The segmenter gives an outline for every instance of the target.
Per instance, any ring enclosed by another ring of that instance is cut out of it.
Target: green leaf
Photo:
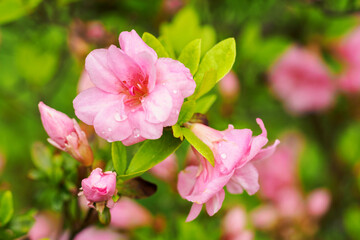
[[[34,165],[40,170],[44,172],[49,176],[51,175],[52,169],[52,156],[51,152],[48,148],[48,147],[43,144],[39,142],[37,142],[33,144],[31,151],[31,155]]]
[[[182,128],[182,131],[187,141],[203,156],[214,166],[214,157],[213,153],[210,148],[195,135],[190,129],[186,128]]]
[[[172,126],[173,136],[176,138],[181,138],[179,139],[183,140],[183,136],[181,128],[179,124],[176,124]]]
[[[126,170],[126,174],[118,176],[124,179],[129,179],[138,176],[142,174],[166,158],[178,148],[182,142],[179,138],[174,138],[171,131],[164,129],[163,135],[160,139],[154,140],[146,140],[139,149],[134,156],[130,162],[128,169]]]
[[[189,68],[192,75],[194,75],[198,69],[201,55],[201,39],[195,39],[184,47],[184,49],[182,50],[178,59],[181,62],[188,68]]]
[[[129,163],[127,160],[127,158],[126,147],[120,142],[113,142],[112,145],[112,159],[113,165],[115,170],[118,175],[122,175],[125,173]]]
[[[347,209],[346,210],[343,218],[343,222],[347,233],[353,238],[351,239],[358,239],[358,238],[360,234],[360,209],[359,207],[354,205],[355,206],[352,206]]]
[[[159,58],[165,58],[169,57],[169,56],[168,52],[167,52],[162,44],[156,37],[151,34],[147,32],[145,32],[142,37],[143,41],[149,46],[153,49],[154,49],[157,54]]]
[[[12,217],[14,212],[13,205],[13,200],[12,193],[9,191],[7,191],[2,194],[0,204],[0,226],[4,226],[5,225],[10,221]]]
[[[203,78],[200,84],[201,85],[197,87],[194,94],[189,98],[191,99],[197,99],[209,92],[215,85],[217,82],[217,74],[215,70],[213,68],[205,73]]]
[[[190,120],[193,115],[195,111],[195,101],[191,100],[186,102],[182,105],[182,106],[181,110],[179,114],[178,122],[180,125]]]
[[[41,3],[42,0],[29,0],[25,1],[19,0],[1,0],[0,3],[0,24],[2,24],[10,22],[15,20],[25,15],[30,13],[37,5]]]
[[[349,126],[343,131],[342,131],[337,144],[336,145],[337,154],[339,155],[340,159],[344,160],[349,166],[353,166],[360,161],[360,147],[359,149],[358,144],[360,141],[360,123],[354,123]]]
[[[195,112],[195,113],[199,113],[204,114],[208,112],[208,111],[216,100],[217,99],[217,95],[213,94],[209,95],[208,95],[201,98],[196,101]]]
[[[11,231],[12,239],[18,238],[28,233],[35,221],[34,217],[36,213],[36,211],[34,210],[29,210],[29,211],[22,215],[14,217],[9,224],[10,225],[9,228]]]
[[[156,185],[143,179],[139,177],[134,178],[117,184],[117,189],[120,195],[135,199],[141,199],[146,198],[156,193],[157,187]]]
[[[236,53],[235,38],[229,38],[222,41],[217,44],[206,53],[201,62],[198,70],[196,74],[194,79],[197,86],[200,86],[202,80],[203,80],[205,73],[212,69],[216,71],[217,81],[223,78],[231,69],[233,65],[235,60]]]

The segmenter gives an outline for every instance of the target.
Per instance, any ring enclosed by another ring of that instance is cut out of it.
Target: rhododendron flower
[[[269,75],[270,82],[275,93],[283,102],[286,108],[291,112],[300,114],[302,113],[318,111],[326,109],[333,103],[335,92],[335,88],[331,78],[330,72],[319,56],[315,53],[305,49],[296,46],[292,46],[284,53],[271,69]]]
[[[307,210],[310,216],[316,217],[320,217],[325,214],[328,210],[330,206],[331,200],[331,196],[328,190],[326,189],[317,189],[313,191],[307,196]]]
[[[336,48],[336,52],[345,65],[344,69],[339,78],[339,84],[341,89],[346,92],[351,93],[355,93],[360,91],[360,27],[358,27],[349,34],[344,38]]]
[[[86,59],[85,68],[95,86],[80,93],[74,100],[75,113],[82,121],[89,125],[93,125],[97,134],[110,142],[115,141],[121,141],[127,146],[148,139],[160,139],[164,127],[174,125],[177,121],[184,98],[193,94],[195,87],[195,83],[188,68],[178,61],[168,58],[158,58],[156,52],[145,44],[134,30],[130,32],[122,32],[119,37],[121,49],[113,45],[106,49],[96,49],[89,54]]]
[[[105,240],[124,240],[128,239],[127,237],[109,228],[98,228],[94,226],[91,226],[86,228],[79,233],[75,236],[74,240],[100,240],[98,239]]]
[[[179,174],[178,189],[180,195],[193,203],[192,207],[186,221],[190,221],[196,218],[200,212],[203,204],[206,204],[206,210],[210,216],[214,215],[220,208],[225,197],[225,193],[223,187],[226,186],[228,191],[233,194],[240,194],[245,190],[251,195],[257,192],[259,188],[258,179],[258,173],[252,162],[265,158],[272,154],[279,142],[278,139],[272,146],[262,149],[268,142],[266,129],[261,119],[256,120],[263,132],[258,136],[253,137],[251,129],[243,129],[239,130],[230,125],[228,129],[224,131],[218,131],[204,125],[196,123],[191,126],[192,131],[213,151],[215,159],[215,166],[213,167],[203,156],[198,153],[200,160],[200,166],[189,166]]]
[[[246,229],[247,217],[246,211],[241,207],[237,206],[232,208],[226,213],[226,214],[223,219],[222,223],[223,235],[221,239],[226,240],[250,240],[254,239],[254,233]]]
[[[56,240],[58,235],[60,232],[61,226],[60,215],[58,215],[52,212],[40,212],[33,218],[35,218],[35,222],[31,228],[28,234],[29,239],[32,240],[38,240],[42,239],[47,238],[51,240]]]
[[[116,189],[116,173],[109,171],[103,173],[102,169],[96,167],[91,173],[89,177],[82,180],[81,184],[83,192],[82,192],[85,196],[88,202],[88,206],[93,207],[93,203],[102,203],[107,202],[107,207],[112,207],[113,205],[112,197],[116,194],[117,190]]]
[[[153,220],[151,215],[149,211],[145,208],[134,201],[130,199],[125,197],[121,197],[113,208],[110,209],[111,219],[110,225],[113,227],[126,230],[130,230],[136,228],[144,226],[150,226]]]
[[[160,179],[167,182],[172,182],[176,179],[178,166],[177,163],[176,155],[174,153],[172,154],[164,160],[149,170],[150,173]]]
[[[96,86],[92,83],[88,74],[86,71],[87,70],[83,70],[80,77],[77,88],[78,93],[79,93],[85,90],[91,88]]]
[[[92,151],[89,145],[85,134],[80,128],[78,124],[74,119],[70,119],[67,115],[52,108],[46,105],[42,102],[39,102],[39,108],[42,122],[45,130],[50,137],[48,140],[52,145],[61,150],[68,152],[73,157],[84,165],[89,167],[93,161],[93,156]]]

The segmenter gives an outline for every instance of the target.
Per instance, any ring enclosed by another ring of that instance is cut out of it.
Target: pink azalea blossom
[[[85,68],[95,86],[80,93],[74,100],[75,113],[82,121],[89,125],[93,125],[97,134],[110,142],[115,141],[121,141],[127,146],[148,139],[160,139],[164,127],[174,125],[177,121],[180,110],[185,97],[192,95],[195,89],[195,83],[188,68],[178,61],[168,58],[158,58],[154,50],[145,44],[133,29],[131,32],[122,32],[119,37],[121,49],[113,45],[106,49],[96,49],[89,54],[86,59]]]
[[[87,70],[83,70],[80,77],[77,88],[78,93],[79,93],[85,90],[91,88],[96,86],[92,83],[88,74],[86,71]]]
[[[178,181],[178,191],[181,196],[189,201],[194,202],[186,221],[190,221],[196,218],[200,212],[203,204],[206,204],[206,210],[210,216],[214,215],[220,208],[225,197],[225,193],[223,187],[226,186],[228,191],[233,194],[240,194],[245,190],[251,195],[257,192],[259,188],[258,179],[258,173],[252,162],[268,157],[273,153],[279,142],[278,139],[272,146],[262,149],[268,142],[266,129],[261,119],[256,120],[262,130],[262,134],[253,137],[251,129],[243,129],[239,130],[230,125],[228,129],[224,131],[218,131],[204,125],[196,123],[192,125],[192,131],[213,151],[215,159],[215,166],[213,167],[204,157],[199,154],[200,162],[200,166],[189,166],[179,174]]]
[[[303,113],[320,111],[328,108],[333,104],[335,93],[335,87],[332,81],[331,75],[327,67],[316,53],[296,46],[292,46],[285,52],[270,70],[269,77],[271,85],[275,93],[283,102],[286,108],[291,112],[299,114]]]
[[[70,119],[67,115],[52,108],[46,105],[42,102],[39,102],[39,108],[42,122],[45,130],[50,137],[48,140],[52,145],[61,150],[68,152],[73,157],[84,165],[89,167],[93,161],[93,156],[92,151],[89,145],[85,134],[80,128],[78,124],[74,119]]]
[[[344,68],[343,72],[339,75],[339,84],[341,89],[345,92],[351,93],[355,93],[360,91],[360,27],[357,27],[349,34],[344,37],[336,48],[336,51],[340,59],[344,64]]]
[[[42,239],[47,238],[51,240],[56,240],[60,232],[61,228],[60,216],[52,212],[40,212],[33,218],[35,218],[35,222],[33,226],[31,228],[28,234],[29,239],[32,240],[38,240]]]
[[[99,202],[103,202],[108,201],[108,207],[111,207],[113,202],[112,198],[116,193],[116,173],[109,171],[103,173],[102,169],[96,167],[91,173],[89,177],[82,180],[81,184],[83,192],[88,202],[88,205],[91,206],[95,203]]]
[[[74,240],[100,240],[98,239],[105,240],[122,240],[129,239],[122,234],[121,234],[109,228],[100,228],[93,226],[91,226],[86,228],[79,233],[75,236]]]
[[[240,90],[240,83],[238,78],[235,72],[234,71],[230,71],[224,78],[219,81],[219,91],[222,97],[227,101],[234,101],[238,97]]]
[[[110,225],[115,228],[123,229],[125,230],[129,230],[144,226],[150,226],[153,220],[151,215],[149,211],[134,201],[128,198],[122,197],[115,205],[114,207],[110,209],[111,219]]]
[[[171,154],[171,155],[161,162],[149,170],[149,172],[158,178],[164,181],[169,182],[173,182],[176,178],[178,168],[176,156],[175,154]]]
[[[310,215],[314,217],[320,217],[324,215],[328,210],[330,206],[331,201],[331,197],[329,191],[325,189],[317,189],[313,191],[307,196],[307,210],[309,214]]]

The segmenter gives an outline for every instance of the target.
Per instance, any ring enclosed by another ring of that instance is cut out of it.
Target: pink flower
[[[75,236],[74,240],[100,240],[98,239],[105,240],[124,240],[128,238],[125,236],[109,228],[98,228],[94,226],[89,226],[91,227],[88,227],[83,230]]]
[[[48,140],[52,145],[61,150],[68,152],[73,157],[84,165],[89,167],[93,161],[93,156],[92,151],[89,145],[85,134],[80,128],[78,124],[74,119],[70,119],[67,115],[54,109],[49,107],[42,102],[39,102],[39,108],[42,122],[45,130],[50,137]]]
[[[257,208],[251,212],[251,219],[253,224],[256,228],[263,229],[270,229],[274,227],[278,221],[279,220],[279,216],[278,211],[273,205],[269,204],[267,205],[263,205]]]
[[[341,89],[346,92],[350,93],[354,93],[359,92],[360,88],[360,27],[357,27],[341,41],[339,45],[337,46],[336,51],[338,55],[345,65],[344,69],[339,78],[339,84]]]
[[[93,125],[97,134],[110,142],[115,141],[121,141],[127,146],[148,139],[155,139],[160,138],[164,127],[174,125],[177,121],[184,98],[193,94],[195,87],[195,83],[189,70],[181,62],[168,58],[158,58],[154,50],[145,44],[133,29],[131,32],[122,32],[119,37],[121,49],[113,45],[106,49],[98,49],[91,52],[86,59],[85,68],[95,86],[80,93],[74,100],[75,113],[82,121],[89,125]]]
[[[228,129],[222,132],[213,129],[202,124],[193,124],[191,129],[202,141],[210,147],[214,154],[215,160],[215,168],[203,157],[199,153],[200,162],[200,166],[189,166],[179,174],[178,183],[178,190],[180,195],[193,203],[192,207],[186,221],[190,221],[196,218],[200,212],[203,204],[206,204],[206,210],[210,216],[214,215],[220,208],[225,197],[225,193],[223,187],[226,186],[228,191],[233,194],[240,194],[245,190],[251,195],[258,191],[259,187],[258,180],[258,173],[252,162],[265,158],[272,154],[279,142],[278,139],[272,146],[262,149],[268,142],[266,130],[261,119],[256,120],[263,132],[258,136],[252,137],[252,131],[248,129],[237,130],[230,124]]]
[[[333,103],[335,92],[335,88],[332,82],[330,72],[319,56],[315,53],[300,47],[292,46],[284,53],[271,69],[269,75],[270,82],[275,93],[283,102],[286,108],[291,112],[299,114],[309,112],[313,112],[327,109]]]
[[[242,207],[238,206],[231,208],[226,214],[222,221],[222,228],[224,232],[224,235],[229,235],[233,236],[238,234],[242,232],[245,229],[247,221],[247,217],[246,212]]]
[[[84,71],[83,69],[83,73],[82,71],[78,84],[77,89],[78,93],[79,93],[85,90],[96,86],[92,83],[88,74],[85,69]]]
[[[108,207],[112,207],[109,204],[113,204],[112,198],[116,193],[116,173],[109,171],[103,173],[102,169],[96,167],[91,173],[89,177],[82,180],[81,184],[83,193],[88,201],[88,205],[91,207],[93,203],[100,202],[104,202],[108,200]]]
[[[178,168],[176,156],[175,154],[171,154],[171,155],[161,162],[149,170],[149,172],[158,178],[164,181],[169,182],[173,182],[176,178],[177,170]]]
[[[331,201],[331,197],[329,191],[325,189],[317,189],[313,191],[307,196],[307,210],[310,216],[316,217],[320,217],[325,214],[328,210],[330,206]]]
[[[128,198],[122,197],[116,204],[114,207],[110,209],[111,219],[110,225],[113,227],[126,230],[129,230],[144,226],[149,226],[152,222],[152,217],[149,211],[134,201]]]
[[[219,83],[219,91],[223,98],[227,101],[234,101],[238,97],[240,90],[240,85],[239,80],[235,72],[234,71],[230,71]]]
[[[46,238],[53,240],[57,239],[58,236],[60,232],[61,227],[60,216],[52,212],[40,212],[33,218],[35,218],[35,222],[33,226],[31,228],[28,234],[29,239],[32,240],[38,240]]]

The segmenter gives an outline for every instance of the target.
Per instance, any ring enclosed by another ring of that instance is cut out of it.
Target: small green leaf
[[[208,112],[208,111],[216,100],[218,95],[212,94],[203,97],[197,100],[196,103],[195,112],[198,113],[204,114]]]
[[[0,226],[4,226],[5,225],[10,221],[12,217],[14,212],[13,205],[13,200],[12,193],[9,191],[7,191],[2,194],[2,195],[0,203]]]
[[[179,124],[176,124],[172,126],[173,134],[174,137],[177,138],[181,138],[179,139],[183,140],[183,136],[181,128]]]
[[[185,46],[181,53],[178,59],[181,62],[189,69],[192,75],[194,75],[198,69],[201,55],[201,39],[195,39]]]
[[[190,120],[193,115],[195,111],[195,101],[191,100],[186,102],[182,105],[182,106],[181,110],[179,114],[178,122],[180,125]]]
[[[10,221],[9,226],[10,231],[11,239],[16,239],[28,233],[33,225],[35,221],[34,217],[36,213],[37,212],[33,209],[31,210],[30,210],[24,214],[15,217]]]
[[[214,157],[213,153],[210,148],[195,135],[190,129],[186,128],[182,128],[182,131],[187,141],[203,156],[214,166]]]
[[[120,142],[113,142],[112,145],[112,159],[113,165],[115,170],[118,175],[122,175],[125,173],[129,163],[127,160],[127,158],[126,147]]]
[[[203,79],[200,84],[201,85],[197,87],[194,94],[192,95],[190,99],[197,99],[209,92],[215,85],[217,81],[217,74],[215,70],[213,68],[205,73]]]
[[[145,32],[142,37],[143,41],[149,46],[153,49],[154,49],[158,56],[160,58],[164,57],[165,58],[169,57],[169,55],[167,51],[166,51],[164,47],[161,43],[156,37],[151,34],[147,32]]]
[[[164,129],[163,135],[160,139],[154,140],[146,140],[139,149],[134,156],[130,162],[128,169],[126,170],[126,174],[118,176],[126,180],[138,176],[139,176],[166,158],[178,148],[182,142],[179,138],[174,138],[172,132]]]
[[[44,143],[37,142],[35,143],[34,143],[31,150],[31,154],[34,165],[40,170],[44,172],[49,176],[51,175],[52,167],[52,157],[51,152],[48,148],[48,147],[43,144]]]
[[[217,44],[206,53],[201,62],[198,70],[196,74],[194,79],[197,85],[199,85],[203,79],[206,72],[213,69],[216,71],[217,81],[223,78],[231,69],[233,65],[235,60],[236,53],[235,38],[229,38],[222,41]]]

